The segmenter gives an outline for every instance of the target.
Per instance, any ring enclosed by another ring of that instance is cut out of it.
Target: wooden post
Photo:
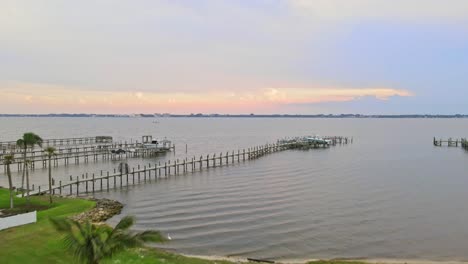
[[[95,175],[93,172],[92,177],[92,191],[94,197],[95,189]]]
[[[138,183],[140,183],[140,169],[138,164]]]
[[[77,186],[76,191],[78,197],[79,195],[79,176],[77,176],[77,183],[76,181]]]
[[[169,159],[168,164],[168,168],[167,166],[168,171],[168,175],[171,175],[171,162]]]
[[[107,180],[107,190],[109,193],[109,187],[110,189],[109,182],[109,171],[107,171],[107,178],[106,176]]]
[[[123,167],[120,171],[120,187],[121,189],[123,185],[122,181],[123,183],[122,177],[123,179]]]
[[[150,183],[151,181],[151,163],[149,163],[148,166],[149,167],[148,170],[148,176]]]
[[[156,181],[158,176],[157,169],[158,171],[158,166],[159,165],[155,164],[154,169],[154,176]]]

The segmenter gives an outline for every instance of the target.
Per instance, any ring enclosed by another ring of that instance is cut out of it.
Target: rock
[[[72,220],[83,223],[84,222],[89,221],[93,223],[98,223],[103,222],[115,215],[120,214],[121,210],[122,210],[123,206],[120,202],[108,199],[90,199],[96,201],[96,207],[86,212],[71,217]]]

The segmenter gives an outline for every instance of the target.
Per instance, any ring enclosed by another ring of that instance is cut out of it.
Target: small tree
[[[47,147],[45,150],[46,155],[47,153],[48,161],[48,169],[49,187],[49,201],[51,205],[53,201],[52,198],[52,166],[51,161],[53,156],[56,155],[55,151],[57,150],[53,147]]]
[[[52,223],[58,231],[65,233],[63,240],[65,247],[69,250],[73,252],[74,258],[83,263],[90,264],[98,264],[102,259],[112,258],[116,254],[128,248],[142,247],[145,242],[162,242],[166,240],[158,231],[145,231],[133,234],[129,232],[129,228],[134,224],[134,218],[130,216],[126,216],[113,228],[106,226],[98,226],[94,225],[88,221],[83,224],[76,221],[63,218],[59,219],[51,219]]]
[[[14,194],[14,189],[12,181],[10,165],[14,162],[14,155],[10,154],[4,156],[4,165],[6,165],[8,181],[9,183],[10,204],[10,208],[13,208],[14,206],[13,198]]]

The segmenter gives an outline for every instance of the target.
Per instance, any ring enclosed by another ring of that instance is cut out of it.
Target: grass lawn
[[[41,208],[46,208],[38,213],[38,223],[31,224],[0,231],[0,263],[7,264],[45,263],[49,264],[56,263],[75,263],[70,253],[64,250],[61,244],[61,235],[53,227],[47,218],[52,217],[62,217],[77,214],[95,207],[95,202],[81,199],[63,198],[54,197],[54,203],[49,205],[47,196],[30,197],[32,205]],[[168,264],[229,264],[232,262],[224,261],[212,261],[186,257],[179,255],[158,250],[146,248],[133,249],[120,253],[111,260],[102,261],[106,264],[161,263]],[[8,190],[0,188],[0,209],[9,208],[9,195]],[[311,263],[318,264],[361,264],[356,262],[324,261]],[[25,198],[15,198],[15,206],[25,206],[26,202]]]
[[[7,229],[0,232],[0,263],[32,263],[32,261],[36,263],[64,263],[72,261],[72,257],[64,251],[61,246],[60,235],[52,226],[47,218],[52,217],[67,216],[79,213],[94,207],[95,203],[91,201],[76,199],[55,198],[53,204],[49,206],[48,201],[48,197],[43,196],[31,197],[31,203],[35,205],[41,205],[49,207],[46,210],[38,211],[37,215],[38,219],[38,223]],[[0,189],[0,208],[9,208],[9,197],[8,190],[4,189]],[[26,198],[15,198],[14,204],[19,207],[26,204]]]

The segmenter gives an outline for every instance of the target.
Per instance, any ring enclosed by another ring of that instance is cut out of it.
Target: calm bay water
[[[166,136],[176,144],[176,152],[155,158],[129,160],[129,165],[153,163],[170,159],[189,157],[235,150],[274,141],[278,138],[311,134],[353,136],[355,143],[321,150],[300,151],[294,150],[277,153],[252,161],[171,178],[98,195],[119,200],[125,204],[122,215],[134,214],[138,220],[135,229],[157,229],[171,236],[173,241],[163,246],[184,253],[203,255],[222,255],[279,259],[323,258],[346,257],[449,259],[468,259],[468,161],[468,152],[455,148],[438,148],[432,146],[432,137],[468,137],[468,119],[224,119],[164,118],[160,119],[140,118],[0,118],[1,141],[17,139],[23,132],[34,131],[44,138],[110,135],[117,140],[139,139],[143,135]],[[84,172],[95,173],[116,167],[120,161],[103,162],[57,167],[53,172],[56,179],[65,181],[70,175],[77,176]],[[35,169],[32,178],[32,183],[46,185],[46,169]],[[6,185],[5,175],[0,175],[0,185]],[[117,216],[109,221],[114,224],[122,216]],[[20,182],[20,175],[15,173],[15,182]]]

